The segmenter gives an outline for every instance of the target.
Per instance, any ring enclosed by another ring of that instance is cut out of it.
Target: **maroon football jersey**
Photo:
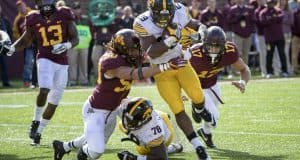
[[[202,88],[207,89],[205,88],[209,88],[215,84],[216,84],[217,80],[217,75],[224,67],[232,64],[238,61],[239,55],[235,44],[231,42],[227,42],[225,46],[225,50],[220,60],[216,66],[212,65],[208,56],[203,48],[203,44],[198,44],[194,45],[191,47],[192,57],[190,60],[190,62],[192,66],[196,72],[200,80]]]
[[[104,75],[106,71],[118,68],[122,66],[131,66],[123,57],[110,51],[108,51],[100,58],[99,63],[98,83],[96,87],[93,92],[92,96],[90,98],[90,102],[93,108],[109,110],[113,110],[117,108],[120,104],[122,99],[126,98],[129,93],[131,87],[132,81],[133,80],[128,80],[116,78],[110,78]]]
[[[32,27],[37,42],[38,50],[37,58],[46,58],[50,60],[59,64],[67,65],[68,64],[66,52],[58,55],[56,54],[52,54],[51,51],[53,49],[53,45],[60,43],[67,42],[68,40],[68,24],[70,21],[74,21],[74,16],[70,9],[65,7],[61,7],[55,11],[50,17],[49,19],[48,19],[42,15],[39,11],[33,11],[29,13],[26,17],[26,27]]]

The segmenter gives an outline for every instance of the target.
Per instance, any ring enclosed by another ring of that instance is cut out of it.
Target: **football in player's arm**
[[[172,143],[174,135],[174,130],[170,120],[170,116],[166,113],[158,110],[154,110],[151,101],[145,98],[141,97],[134,97],[132,98],[124,99],[121,104],[117,111],[117,113],[121,120],[118,124],[121,131],[127,135],[127,138],[122,138],[121,142],[126,141],[130,141],[135,143],[137,152],[141,155],[136,155],[128,151],[124,151],[117,154],[120,160],[141,159],[149,160],[154,159],[168,159],[166,154],[177,153],[181,152],[183,149],[182,144]]]
[[[121,102],[130,92],[132,81],[147,78],[159,73],[169,70],[177,69],[186,65],[187,61],[180,59],[174,59],[167,63],[162,64],[149,67],[141,67],[141,50],[138,37],[134,31],[130,29],[120,29],[112,38],[111,42],[107,45],[107,49],[104,55],[99,59],[98,76],[97,84],[91,96],[86,101],[83,106],[83,117],[85,125],[84,133],[82,136],[68,142],[64,142],[57,140],[53,140],[54,156],[56,160],[60,160],[67,153],[71,151],[71,149],[79,148],[77,155],[78,160],[86,160],[87,158],[96,159],[100,158],[104,152],[106,143],[113,132],[116,124],[116,114],[115,110],[118,108]]]
[[[189,54],[183,54],[183,51],[179,41],[181,38],[181,31],[185,28],[189,28],[198,31],[194,39],[201,39],[200,32],[203,36],[204,31],[201,23],[190,18],[188,8],[180,3],[175,3],[174,0],[148,0],[148,10],[137,17],[134,22],[133,28],[139,36],[142,47],[150,57],[150,63],[155,64],[166,63],[171,59],[176,57],[185,59],[189,59],[191,55]],[[211,115],[204,107],[204,97],[200,83],[198,78],[190,64],[175,71],[167,71],[154,76],[158,90],[161,96],[168,104],[173,113],[174,113],[177,124],[184,133],[189,141],[195,149],[199,159],[210,159],[206,151],[193,128],[192,122],[191,120],[185,111],[184,105],[181,99],[181,89],[183,89],[192,100],[192,107],[194,111],[193,114],[199,117],[206,114],[206,116],[202,118],[209,120]]]
[[[219,117],[218,107],[220,103],[224,103],[221,99],[221,91],[219,86],[217,82],[218,77],[218,73],[226,66],[232,65],[235,70],[239,71],[241,76],[239,81],[234,81],[231,83],[243,93],[245,92],[246,86],[251,77],[251,73],[248,66],[246,65],[240,57],[237,48],[235,44],[226,40],[226,36],[224,31],[220,27],[216,26],[212,26],[207,29],[207,34],[203,41],[203,43],[199,43],[192,46],[187,52],[192,55],[190,61],[199,78],[204,92],[205,100],[205,106],[212,114],[212,123],[208,122],[204,119],[203,126],[197,131],[204,141],[209,148],[214,148],[216,147],[212,140],[212,135],[211,130],[216,127]],[[195,122],[200,123],[202,119],[201,118]]]

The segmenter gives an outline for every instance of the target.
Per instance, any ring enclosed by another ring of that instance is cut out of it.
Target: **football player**
[[[212,117],[217,124],[219,115],[218,108],[219,104],[223,103],[220,97],[221,97],[220,88],[217,82],[217,77],[219,72],[226,66],[232,65],[233,68],[240,72],[241,76],[240,81],[234,81],[231,83],[243,93],[245,92],[245,88],[247,83],[250,79],[251,75],[249,68],[243,61],[239,56],[239,54],[235,44],[226,40],[226,37],[224,32],[221,28],[216,26],[212,26],[207,29],[207,35],[204,39],[204,43],[199,43],[194,45],[188,50],[186,54],[192,54],[192,59],[191,57],[190,62],[197,73],[199,77],[202,87],[204,91],[205,101],[205,107],[212,113]],[[215,148],[212,138],[211,129],[215,127],[216,124],[212,125],[204,119],[204,122],[201,128],[197,131],[204,141],[209,148]],[[201,121],[201,117],[195,122],[200,123]]]
[[[38,78],[39,92],[37,96],[35,109],[34,110],[34,115],[29,134],[29,136],[33,141],[33,145],[40,144],[41,134],[43,130],[48,124],[55,112],[67,83],[67,75],[68,65],[66,52],[69,49],[78,44],[78,39],[76,27],[74,21],[74,16],[70,9],[65,7],[57,8],[55,7],[54,0],[35,0],[36,5],[38,6],[38,10],[30,12],[26,17],[26,30],[22,36],[13,44],[9,48],[8,52],[6,54],[10,56],[14,53],[22,50],[30,45],[35,38],[38,47],[37,60]],[[48,104],[44,111],[44,107],[48,99]]]
[[[183,5],[179,3],[176,3],[172,0],[148,0],[148,10],[137,17],[134,23],[133,28],[139,35],[142,47],[150,57],[150,63],[155,64],[165,63],[173,58],[182,56],[183,51],[179,42],[181,38],[180,34],[182,29],[187,27],[200,32],[197,32],[197,39],[201,38],[199,33],[203,33],[202,28],[203,25],[190,17],[188,9]],[[184,108],[184,104],[181,98],[181,88],[185,91],[188,96],[192,99],[193,117],[202,117],[208,121],[212,119],[210,113],[204,107],[204,97],[200,83],[198,78],[190,64],[186,65],[186,66],[175,71],[167,71],[154,76],[158,90],[161,96],[168,104],[170,108],[175,115],[176,121],[181,130],[183,131],[187,138],[196,150],[197,154],[200,159],[207,159],[208,156],[196,133],[193,128],[192,123]],[[188,55],[183,54],[185,59],[189,59]]]
[[[143,159],[147,160],[156,159],[167,159],[167,153],[180,153],[183,149],[182,144],[172,143],[174,135],[174,131],[168,114],[157,110],[153,110],[153,107],[151,101],[145,98],[141,97],[135,97],[133,98],[124,99],[121,104],[117,111],[120,118],[119,127],[121,131],[125,133],[128,137],[121,140],[122,141],[128,140],[134,142],[136,145],[136,149],[139,154],[138,156],[128,151],[124,151],[117,154],[120,160]]]
[[[116,121],[116,112],[113,111],[120,105],[122,99],[126,98],[129,93],[131,86],[133,80],[141,80],[162,72],[186,66],[187,61],[179,58],[176,58],[166,63],[150,67],[141,67],[141,50],[139,40],[135,32],[130,29],[122,29],[115,34],[107,47],[107,50],[103,56],[99,60],[98,78],[96,87],[93,92],[93,93],[86,101],[83,106],[83,111],[82,111],[84,122],[84,135],[69,142],[63,142],[56,140],[53,141],[54,157],[57,160],[63,159],[61,158],[72,149],[76,148],[80,148],[77,154],[78,160],[86,160],[87,158],[98,159],[104,152],[106,143],[114,130]]]

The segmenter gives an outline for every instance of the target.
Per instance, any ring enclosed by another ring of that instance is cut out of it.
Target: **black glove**
[[[117,154],[119,159],[120,160],[137,160],[137,156],[132,153],[128,151],[123,151]]]
[[[4,42],[0,42],[0,55],[5,55],[10,56],[15,52],[13,47],[12,49],[11,46],[11,42],[9,41],[2,41]]]

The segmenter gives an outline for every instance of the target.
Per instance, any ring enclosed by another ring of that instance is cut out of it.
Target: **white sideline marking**
[[[7,104],[3,105],[0,105],[0,109],[3,108],[21,108],[33,106],[33,105],[16,104],[15,104]],[[73,106],[77,105],[75,106],[79,105],[81,106],[85,103],[83,102],[60,102],[59,106],[63,105],[64,106]]]
[[[27,107],[30,105],[25,105],[11,104],[8,104],[4,105],[0,105],[0,108],[22,108]]]
[[[241,135],[252,135],[269,136],[286,137],[300,137],[300,134],[296,134],[282,133],[268,133],[250,132],[245,132],[225,131],[213,131],[216,133],[226,134]],[[83,125],[78,126],[58,125],[49,125],[49,128],[72,128],[74,129],[81,128],[79,129],[83,128]],[[30,125],[20,124],[10,124],[0,123],[0,127],[27,127]]]

